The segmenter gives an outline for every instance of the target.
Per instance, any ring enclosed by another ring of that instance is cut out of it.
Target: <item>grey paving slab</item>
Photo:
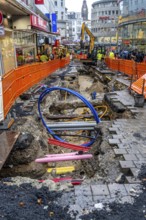
[[[135,165],[136,168],[140,169],[143,164],[146,164],[146,160],[142,161],[144,160],[139,160],[141,161],[133,161]]]
[[[136,167],[133,161],[119,161],[122,171],[127,173],[128,172],[130,168]]]
[[[109,139],[109,144],[111,145],[115,145],[120,143],[120,140],[118,139]]]
[[[140,171],[140,169],[136,167],[134,168],[130,168],[130,173],[131,171],[132,176],[137,177],[138,177],[138,175]]]
[[[118,135],[120,134],[117,135],[116,134],[112,135],[112,138],[115,139],[119,139],[123,138],[123,135]]]
[[[87,186],[86,184],[85,186],[83,185],[81,186],[75,186],[75,196],[81,195],[88,196],[92,196],[92,193],[90,185]]]
[[[134,161],[138,160],[138,157],[137,159],[136,154],[124,154],[123,156],[125,160],[130,161]]]
[[[123,196],[123,197],[119,199],[119,203],[123,203],[121,204],[128,203],[133,204],[134,202],[134,198],[133,198],[130,196]]]
[[[93,199],[94,203],[104,203],[108,202],[111,198],[111,196],[109,195],[106,196],[105,194],[105,196],[101,195],[102,196],[93,196]]]
[[[141,182],[138,178],[130,176],[126,176],[126,179],[127,183],[134,184],[140,184]]]
[[[113,198],[117,196],[121,196],[119,197],[123,196],[127,196],[128,195],[125,187],[123,184],[118,184],[114,183],[112,184],[108,184],[108,186],[110,193],[111,197]]]
[[[137,193],[142,191],[142,187],[141,184],[124,184],[125,187],[128,194],[129,195],[134,192]]]
[[[127,154],[127,153],[126,149],[114,149],[115,156],[116,155],[120,155]]]
[[[112,128],[109,128],[110,133],[115,134],[116,134],[118,129],[116,128],[110,127]]]
[[[109,191],[107,185],[101,184],[103,185],[98,184],[100,185],[91,185],[91,191],[92,189],[93,196],[105,196],[109,195]]]

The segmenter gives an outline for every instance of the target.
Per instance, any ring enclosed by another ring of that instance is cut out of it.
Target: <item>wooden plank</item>
[[[4,131],[4,132],[0,134],[0,169],[2,168],[4,164],[12,149],[20,133],[12,131]]]

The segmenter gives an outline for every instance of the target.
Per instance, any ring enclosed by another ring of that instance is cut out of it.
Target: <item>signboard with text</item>
[[[44,0],[35,0],[35,4],[44,4]]]
[[[31,22],[31,26],[45,31],[48,31],[47,21],[46,21],[40,17],[39,16],[31,15],[30,18]]]
[[[52,13],[52,30],[54,33],[57,32],[57,18],[56,13]]]

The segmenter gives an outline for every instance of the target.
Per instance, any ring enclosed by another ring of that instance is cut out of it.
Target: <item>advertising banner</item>
[[[40,30],[48,31],[47,21],[46,21],[40,17],[38,15],[38,17],[34,15],[31,15],[30,18],[31,22],[31,26],[37,28],[42,29]]]
[[[57,32],[57,17],[55,13],[52,13],[52,32],[55,32],[53,33]]]
[[[44,4],[44,0],[35,0],[35,4]]]

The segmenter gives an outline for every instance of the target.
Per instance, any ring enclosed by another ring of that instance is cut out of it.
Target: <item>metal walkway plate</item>
[[[10,131],[4,131],[4,132],[0,134],[0,169],[2,168],[4,164],[12,149],[19,135],[19,133],[18,132]]]

